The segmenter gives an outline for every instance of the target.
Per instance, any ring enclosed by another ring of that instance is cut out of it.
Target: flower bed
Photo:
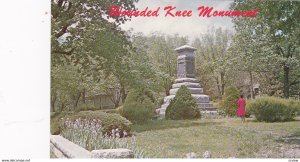
[[[89,119],[82,119],[78,118],[74,120],[67,118],[64,123],[64,128],[61,132],[61,135],[71,141],[90,151],[92,150],[107,149],[126,148],[132,150],[135,158],[144,158],[145,156],[142,150],[136,147],[136,139],[134,136],[130,139],[126,138],[120,138],[123,136],[125,137],[129,135],[125,130],[117,129],[119,128],[112,129],[110,134],[106,133],[104,134],[103,128],[101,122],[101,120],[97,119],[87,120]]]

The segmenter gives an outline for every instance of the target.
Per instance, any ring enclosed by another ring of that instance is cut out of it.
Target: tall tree
[[[237,17],[233,18],[233,20],[237,34],[246,35],[243,39],[248,40],[242,43],[250,42],[255,43],[255,46],[258,50],[256,56],[260,59],[267,58],[271,60],[275,60],[276,63],[264,68],[272,70],[278,80],[280,80],[283,84],[282,90],[283,88],[284,97],[287,98],[291,95],[290,92],[292,88],[300,84],[300,47],[300,2],[292,1],[257,1],[251,0],[244,4],[233,3],[231,7],[232,9],[243,10],[258,8],[260,13],[255,17],[251,18]]]
[[[64,107],[68,106],[73,111],[76,107],[81,96],[85,103],[86,92],[90,95],[100,93],[100,81],[105,80],[112,73],[118,74],[125,73],[122,67],[124,58],[128,57],[131,43],[125,33],[118,26],[126,21],[130,20],[130,18],[121,16],[117,17],[111,17],[107,16],[108,12],[108,7],[112,5],[120,6],[126,9],[134,9],[133,1],[127,2],[111,1],[99,0],[101,1],[89,0],[85,1],[81,0],[52,0],[51,3],[52,25],[51,32],[51,70],[52,74],[51,95],[51,99],[52,111],[56,102],[63,103]],[[67,105],[71,103],[72,107]],[[65,98],[64,101],[60,98]],[[59,79],[61,77],[66,79]],[[74,84],[75,86],[70,86]]]
[[[174,49],[187,43],[188,41],[186,37],[181,37],[178,35],[167,35],[157,32],[155,32],[148,36],[145,36],[140,33],[136,34],[133,38],[134,46],[139,49],[141,53],[143,53],[148,56],[150,62],[153,66],[156,76],[158,79],[158,84],[164,91],[165,95],[169,95],[169,91],[171,88],[173,82],[176,77],[176,64],[177,66],[176,60],[177,56]]]
[[[232,34],[228,30],[224,30],[221,28],[217,29],[213,28],[207,32],[209,33],[202,35],[201,39],[197,38],[192,45],[197,48],[196,63],[196,67],[200,74],[197,74],[203,79],[213,80],[217,88],[218,98],[224,95],[225,86],[227,85],[230,78],[229,76],[231,66],[230,65],[232,57],[228,50],[230,43]],[[202,81],[203,83],[208,81]]]
[[[133,1],[129,1],[125,3],[115,0],[110,1],[102,0],[51,0],[51,26],[51,43],[52,63],[56,64],[55,63],[68,56],[79,57],[84,57],[75,51],[82,48],[81,46],[87,38],[86,37],[87,31],[91,31],[99,29],[104,29],[111,28],[116,32],[120,32],[117,26],[130,19],[129,18],[120,16],[118,17],[111,17],[107,16],[109,11],[108,10],[108,6],[114,5],[122,7],[129,10],[134,8]],[[109,18],[113,21],[108,21]]]

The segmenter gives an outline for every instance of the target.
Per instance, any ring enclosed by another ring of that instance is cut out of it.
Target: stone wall
[[[133,158],[133,153],[131,150],[125,149],[119,148],[121,149],[106,149],[89,151],[70,141],[59,135],[51,135],[50,140],[50,151],[58,158],[110,158],[108,159],[117,158]]]

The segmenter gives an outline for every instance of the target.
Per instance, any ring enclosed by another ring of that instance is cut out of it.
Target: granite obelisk
[[[196,50],[197,49],[187,45],[183,46],[175,49],[178,55],[177,60],[177,79],[175,79],[175,83],[172,85],[172,89],[170,89],[170,95],[165,97],[164,98],[164,103],[157,111],[160,115],[164,117],[165,115],[166,108],[167,108],[171,100],[175,97],[176,93],[181,86],[181,85],[185,85],[189,90],[191,92],[192,96],[196,101],[200,110],[202,113],[207,112],[216,112],[216,109],[212,107],[212,105],[210,102],[209,96],[204,94],[199,82],[195,77],[195,56],[194,54]]]

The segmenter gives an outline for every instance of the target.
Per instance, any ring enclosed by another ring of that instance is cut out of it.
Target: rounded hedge
[[[295,110],[296,111],[296,115],[300,115],[300,100],[296,100],[291,99],[287,100],[288,104],[287,102],[288,106],[289,106]]]
[[[229,87],[225,89],[225,94],[220,104],[220,109],[224,111],[226,115],[230,116],[234,116],[236,115],[237,105],[237,101],[239,97],[239,93],[238,89],[232,86]]]
[[[122,115],[123,116],[132,122],[136,124],[142,124],[150,120],[152,117],[154,113],[154,107],[155,107],[152,99],[148,94],[142,91],[135,90],[131,90],[128,95],[123,106],[119,111]]]
[[[121,133],[120,135],[123,136],[122,132],[128,132],[126,133],[130,135],[131,127],[132,127],[132,123],[125,118],[115,113],[107,113],[100,111],[81,111],[77,113],[72,113],[66,114],[63,116],[59,115],[58,117],[51,119],[51,123],[55,124],[55,126],[51,132],[53,134],[59,134],[62,129],[65,129],[64,124],[64,122],[68,119],[73,122],[77,119],[85,120],[85,119],[90,121],[95,119],[96,120],[100,120],[101,126],[103,130],[102,134],[106,134],[111,135],[113,129],[119,129]]]
[[[251,111],[251,115],[253,113],[258,121],[273,122],[280,122],[293,120],[293,119],[297,114],[297,112],[300,106],[296,106],[298,105],[290,102],[292,101],[288,100],[274,97],[260,97],[254,100],[253,100],[248,104],[247,105],[247,109]]]
[[[166,110],[166,114],[165,115],[166,119],[176,120],[189,119],[193,119],[200,118],[201,116],[200,111],[196,102],[189,91],[186,86],[181,86],[177,92],[174,98],[175,99],[172,99]]]

